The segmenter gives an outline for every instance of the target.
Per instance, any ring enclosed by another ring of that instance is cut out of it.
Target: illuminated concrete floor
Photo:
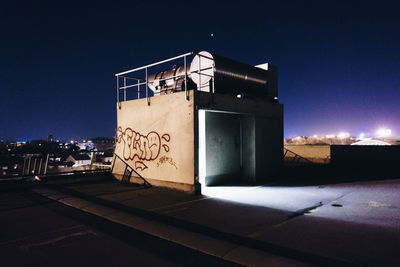
[[[400,244],[400,180],[387,180],[385,181],[346,183],[341,184],[318,186],[285,187],[281,186],[262,186],[242,188],[238,187],[211,187],[205,188],[204,194],[212,197],[262,208],[272,208],[284,211],[294,212],[294,215],[274,225],[264,225],[255,229],[249,236],[277,244],[346,260],[353,263],[365,265],[398,266],[400,262],[398,251]]]
[[[385,181],[346,183],[330,185],[316,186],[254,186],[242,187],[238,186],[216,187],[207,187],[203,188],[203,194],[210,197],[256,206],[271,208],[286,211],[295,212],[312,207],[317,207],[307,211],[306,216],[325,218],[334,218],[337,220],[355,223],[377,225],[396,229],[400,229],[400,180],[387,180]]]

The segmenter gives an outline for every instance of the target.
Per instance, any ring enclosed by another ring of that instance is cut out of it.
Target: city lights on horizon
[[[388,128],[382,127],[383,128],[379,128],[376,132],[377,137],[382,137],[380,138],[389,137],[392,135],[392,130]]]
[[[341,132],[336,136],[340,139],[343,139],[351,137],[349,136],[351,135],[347,132]]]
[[[382,127],[377,129],[374,133],[375,134],[371,134],[367,132],[361,132],[357,135],[353,135],[346,131],[341,131],[337,133],[333,134],[334,133],[328,134],[318,134],[316,133],[309,136],[318,139],[326,138],[328,139],[339,138],[337,139],[356,138],[361,140],[365,139],[378,138],[388,138],[392,136],[393,136],[393,132],[390,128],[384,127]],[[296,140],[306,136],[294,136],[290,137]]]

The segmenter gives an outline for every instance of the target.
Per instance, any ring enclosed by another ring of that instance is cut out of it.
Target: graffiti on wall
[[[147,135],[143,135],[129,127],[124,130],[119,125],[117,135],[117,144],[123,143],[123,158],[126,160],[130,160],[134,161],[134,166],[136,170],[140,170],[142,171],[148,168],[145,162],[148,161],[148,162],[156,160],[159,156],[162,149],[166,152],[169,152],[170,149],[167,143],[171,142],[170,141],[170,135],[166,133],[161,135],[158,132],[154,131],[149,132]]]
[[[166,156],[161,156],[163,157],[160,157],[157,163],[157,167],[159,167],[161,164],[168,163],[174,167],[177,171],[178,169],[176,162],[171,158]]]

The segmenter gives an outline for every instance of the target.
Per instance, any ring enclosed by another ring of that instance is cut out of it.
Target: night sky
[[[21,141],[43,138],[50,133],[63,140],[87,138],[99,136],[114,136],[116,128],[115,87],[115,73],[133,68],[188,52],[205,50],[254,65],[269,62],[279,67],[279,101],[284,104],[284,125],[285,137],[296,135],[331,134],[346,131],[356,136],[361,132],[373,134],[377,128],[383,126],[391,128],[395,135],[400,135],[400,1],[263,1],[240,1],[240,5],[229,1],[198,2],[193,4],[168,1],[142,1],[131,6],[110,1],[108,5],[104,4],[89,5],[81,7],[46,5],[0,6],[0,139]]]

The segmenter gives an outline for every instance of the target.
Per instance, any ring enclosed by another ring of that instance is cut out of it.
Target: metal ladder
[[[298,164],[302,162],[300,161],[304,161],[304,163],[309,164],[313,164],[313,162],[309,160],[308,159],[303,157],[296,153],[284,147],[284,154],[283,158],[285,158],[287,155],[289,153],[294,155],[293,159],[289,162],[292,163],[296,163]]]
[[[115,153],[114,154],[115,158],[112,165],[111,170],[111,174],[113,170],[115,165],[116,159],[118,159],[122,161],[125,165],[125,167],[123,175],[121,181],[123,183],[129,183],[130,179],[132,175],[132,172],[136,174],[139,178],[143,180],[145,186],[147,186],[151,187],[151,184],[142,176],[133,168],[123,159]]]

